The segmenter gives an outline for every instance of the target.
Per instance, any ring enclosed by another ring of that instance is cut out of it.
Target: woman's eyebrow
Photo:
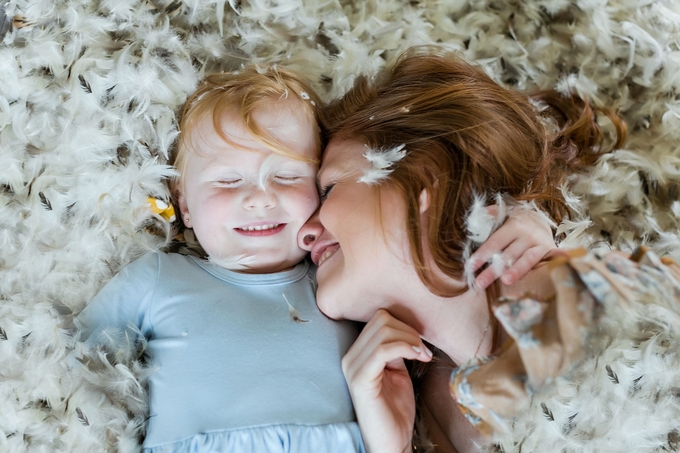
[[[316,181],[318,185],[321,185],[321,175],[326,176],[329,172],[332,176],[329,178],[337,181],[343,177],[347,177],[352,171],[352,162],[348,160],[349,161],[343,161],[337,164],[333,164],[330,168],[328,167],[323,167],[317,172]],[[328,177],[325,179],[329,179]]]
[[[330,171],[327,166],[322,166],[317,173],[316,177],[316,181],[319,186],[321,183],[321,176],[324,175]]]

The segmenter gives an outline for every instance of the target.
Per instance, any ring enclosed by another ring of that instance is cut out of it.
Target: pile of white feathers
[[[169,246],[174,229],[147,207],[147,196],[168,201],[167,179],[174,171],[166,164],[178,134],[178,110],[205,73],[237,69],[244,63],[284,65],[305,73],[325,101],[343,95],[358,74],[373,74],[412,45],[438,43],[482,67],[499,83],[518,90],[551,88],[588,97],[595,105],[618,110],[630,128],[624,149],[605,155],[587,174],[572,178],[565,192],[573,215],[557,229],[566,235],[561,246],[630,249],[645,243],[658,253],[680,259],[680,4],[675,0],[212,0],[0,0],[0,452],[137,452],[148,412],[144,382],[148,371],[134,358],[141,345],[135,342],[108,355],[85,356],[75,339],[72,319],[119,269],[143,254]],[[680,446],[680,336],[662,334],[639,341],[639,331],[624,332],[588,371],[588,385],[555,387],[556,397],[541,399],[517,422],[515,432],[501,443],[507,452],[676,451]]]

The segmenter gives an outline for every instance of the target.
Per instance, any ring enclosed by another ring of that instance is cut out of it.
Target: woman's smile
[[[340,246],[337,242],[333,243],[320,244],[312,250],[311,258],[314,263],[319,267],[328,259],[333,255],[339,250]]]

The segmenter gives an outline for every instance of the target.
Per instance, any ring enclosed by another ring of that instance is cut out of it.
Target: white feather
[[[363,175],[358,180],[358,182],[370,185],[379,184],[389,176],[398,162],[399,162],[406,156],[407,152],[404,143],[395,147],[387,149],[382,149],[374,150],[366,146],[367,150],[363,155],[368,162],[369,167],[363,171]]]
[[[622,112],[630,128],[624,153],[605,155],[583,175],[569,180],[570,219],[559,226],[568,235],[561,246],[631,249],[642,241],[679,259],[680,215],[676,200],[662,205],[644,193],[640,173],[660,187],[678,180],[677,156],[680,139],[680,100],[676,99],[680,70],[680,55],[677,51],[680,5],[677,1],[597,0],[523,2],[521,8],[502,2],[426,1],[328,2],[324,0],[229,2],[231,11],[222,0],[182,1],[182,14],[169,16],[157,5],[170,5],[165,1],[146,2],[102,0],[95,9],[92,2],[15,0],[3,3],[8,17],[23,16],[32,26],[9,29],[0,48],[0,325],[9,339],[0,341],[1,374],[14,377],[0,382],[0,451],[21,452],[44,448],[81,453],[96,451],[138,451],[148,408],[139,387],[147,371],[120,348],[126,370],[109,364],[97,369],[67,366],[63,359],[76,345],[67,332],[69,321],[119,269],[149,249],[159,249],[169,241],[145,230],[151,215],[144,208],[148,194],[168,195],[166,159],[176,137],[176,123],[184,101],[204,74],[238,68],[242,63],[257,62],[265,68],[278,63],[301,71],[326,102],[340,96],[352,86],[359,73],[371,78],[410,45],[437,42],[483,68],[496,81],[521,90],[552,88],[596,96],[594,103]],[[635,322],[623,319],[609,327],[613,340],[599,361],[584,364],[580,386],[558,381],[550,408],[557,421],[548,422],[537,405],[515,422],[512,439],[504,444],[505,450],[582,452],[609,451],[655,451],[666,446],[680,416],[668,390],[680,387],[677,337],[656,333],[640,337]],[[397,161],[370,167],[369,182],[380,183]],[[610,363],[622,384],[612,385],[603,367]],[[82,425],[73,408],[80,407],[91,426]],[[475,234],[478,241],[491,229],[483,223]],[[34,403],[43,398],[51,403],[50,411]],[[53,210],[44,208],[39,192],[49,200]],[[92,93],[84,91],[79,74],[89,83]],[[639,393],[628,393],[641,375]]]
[[[210,255],[208,259],[211,263],[229,270],[239,271],[238,270],[248,269],[249,265],[255,261],[255,257],[243,254],[241,255],[234,255],[216,256]]]

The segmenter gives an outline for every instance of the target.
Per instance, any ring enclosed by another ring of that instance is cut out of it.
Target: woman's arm
[[[426,347],[415,330],[390,315],[386,310],[379,309],[365,327],[357,340],[342,360],[342,368],[346,378],[355,409],[367,452],[372,453],[399,453],[410,452],[415,415],[415,400],[411,380],[403,359],[418,360],[425,362],[431,361],[432,354]]]

